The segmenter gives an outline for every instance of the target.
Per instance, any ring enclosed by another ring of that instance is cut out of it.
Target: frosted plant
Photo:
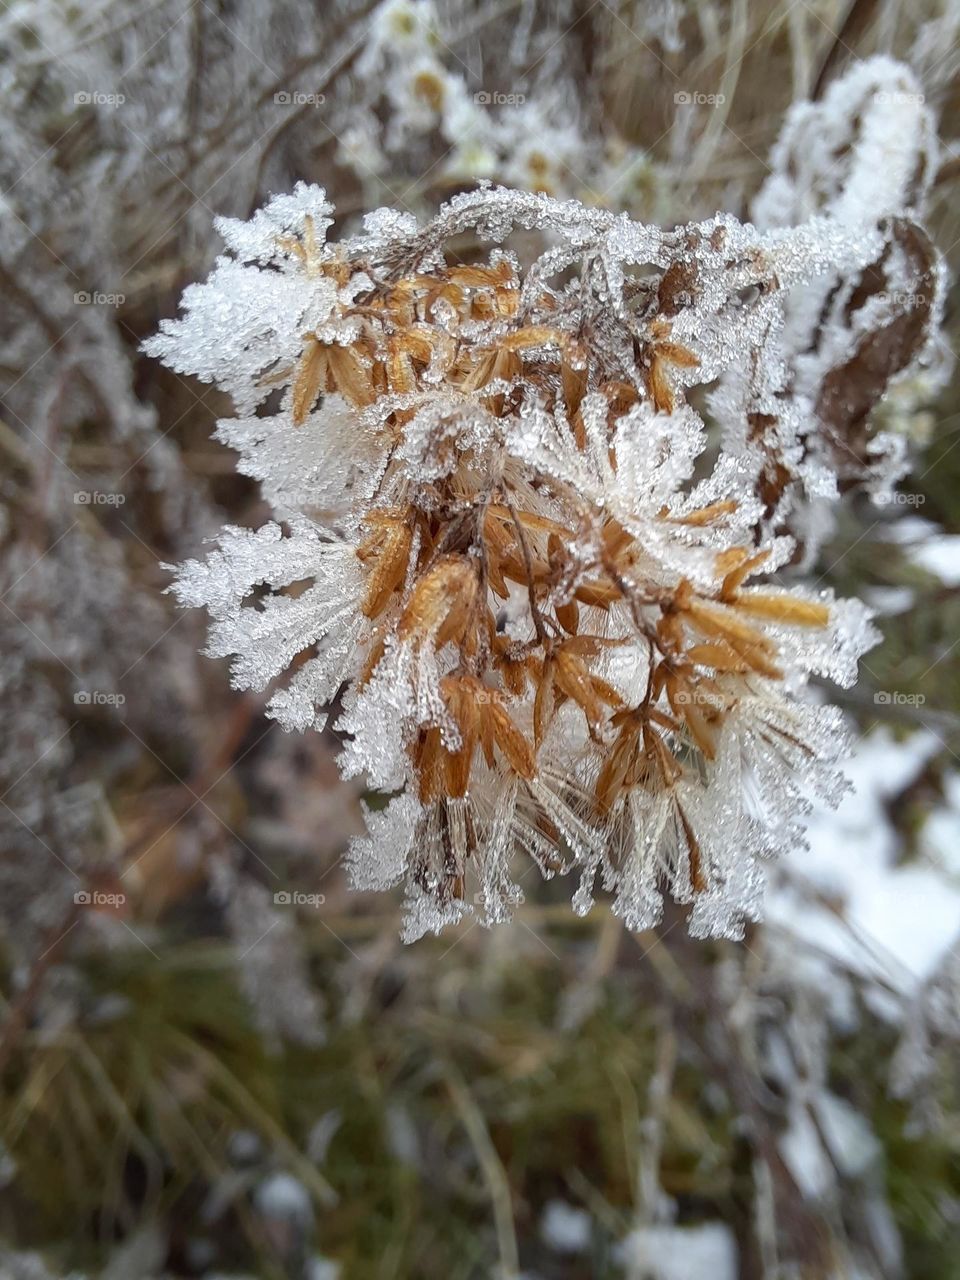
[[[235,685],[259,690],[292,669],[268,704],[285,728],[322,728],[325,708],[344,683],[342,771],[395,796],[349,851],[354,882],[361,887],[406,886],[408,940],[475,912],[484,923],[506,919],[522,897],[520,854],[548,875],[577,870],[576,910],[587,911],[599,882],[631,929],[649,928],[660,916],[664,889],[691,907],[693,933],[737,935],[758,910],[761,861],[796,841],[807,786],[835,798],[845,735],[838,711],[803,696],[812,674],[848,686],[875,634],[861,603],[773,579],[796,548],[771,522],[764,485],[768,457],[735,436],[706,469],[706,427],[686,391],[729,375],[775,392],[782,380],[784,304],[819,277],[854,279],[893,251],[887,228],[828,215],[764,233],[724,215],[669,231],[544,195],[488,188],[453,198],[428,224],[386,209],[367,215],[359,235],[328,242],[333,210],[321,188],[299,184],[293,194],[274,198],[248,222],[220,220],[227,250],[208,281],[185,291],[183,318],[165,323],[147,351],[230,392],[239,415],[220,422],[217,435],[240,452],[240,470],[260,479],[279,520],[255,531],[228,527],[208,560],[180,566],[174,588],[182,604],[207,606],[213,618],[209,653],[232,656]],[[542,250],[523,266],[509,242],[515,230],[539,236]],[[778,444],[787,456],[800,446],[782,429]]]
[[[907,447],[918,411],[930,404],[949,373],[952,361],[939,329],[945,291],[944,266],[917,220],[923,218],[940,153],[935,120],[913,72],[886,56],[860,62],[831,86],[821,102],[794,104],[771,156],[771,171],[753,206],[755,221],[763,229],[796,225],[813,216],[824,215],[851,228],[878,225],[884,240],[883,253],[861,270],[847,273],[838,265],[787,299],[780,343],[784,364],[735,369],[714,401],[718,415],[743,445],[764,456],[762,489],[771,525],[787,520],[805,545],[808,563],[833,527],[829,507],[839,493],[861,483],[881,502],[908,468]],[[871,421],[870,412],[883,401],[883,411]]]

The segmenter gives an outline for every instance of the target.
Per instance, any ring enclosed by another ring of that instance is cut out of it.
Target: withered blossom
[[[808,788],[836,798],[846,743],[841,714],[803,691],[812,675],[849,686],[876,635],[861,603],[780,578],[798,548],[788,529],[806,480],[821,493],[830,450],[804,447],[813,429],[784,377],[784,307],[815,279],[855,280],[896,257],[910,223],[824,216],[763,234],[725,214],[667,231],[571,201],[489,187],[453,198],[427,225],[387,209],[368,215],[359,235],[328,242],[333,211],[321,189],[301,184],[244,222],[220,220],[228,250],[207,283],[186,290],[183,315],[147,345],[150,352],[231,392],[240,416],[220,423],[219,437],[240,450],[242,470],[260,479],[278,520],[256,531],[228,528],[208,560],[180,566],[174,587],[182,603],[207,606],[213,617],[210,653],[233,656],[234,684],[260,690],[289,670],[268,708],[287,729],[315,729],[343,685],[341,770],[395,796],[352,844],[349,861],[358,887],[406,886],[408,940],[474,913],[484,924],[509,918],[530,860],[547,876],[576,870],[575,910],[588,910],[598,884],[632,929],[648,928],[660,917],[663,891],[690,905],[693,933],[736,936],[760,910],[762,860],[797,842]],[[714,409],[726,443],[715,455],[691,387],[728,382]],[[760,448],[749,422],[779,403]],[[785,481],[770,494],[771,467],[781,466]]]

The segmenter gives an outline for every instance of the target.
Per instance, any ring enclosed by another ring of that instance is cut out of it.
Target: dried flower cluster
[[[407,886],[409,939],[475,911],[484,922],[504,920],[521,897],[515,854],[525,852],[546,876],[577,868],[576,910],[588,910],[598,878],[631,928],[647,928],[660,916],[663,887],[692,907],[695,934],[734,934],[759,911],[759,862],[795,840],[805,784],[836,795],[835,763],[845,748],[839,713],[800,696],[811,674],[851,684],[859,656],[876,638],[863,605],[771,579],[796,549],[779,528],[787,509],[764,493],[771,446],[722,451],[705,470],[706,426],[688,398],[689,388],[735,374],[743,387],[783,382],[778,344],[785,291],[831,272],[852,278],[894,250],[900,225],[856,228],[829,216],[764,236],[726,216],[668,231],[546,196],[490,189],[454,198],[427,227],[387,209],[368,216],[359,236],[328,244],[332,210],[321,189],[300,184],[247,222],[220,222],[229,250],[206,284],[187,289],[184,319],[168,323],[147,350],[230,391],[241,416],[220,423],[219,437],[242,453],[241,469],[259,479],[283,524],[227,529],[211,558],[180,567],[175,588],[182,603],[207,606],[214,617],[210,653],[232,656],[235,684],[260,689],[292,665],[292,679],[271,697],[270,710],[287,728],[314,728],[345,681],[343,771],[395,796],[350,851],[354,880],[361,887]],[[781,413],[777,450],[802,472],[799,414]],[[525,265],[504,243],[516,231],[539,234],[549,246]]]

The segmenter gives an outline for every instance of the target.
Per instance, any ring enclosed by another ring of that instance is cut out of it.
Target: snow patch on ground
[[[960,535],[941,534],[927,536],[917,545],[910,550],[909,557],[913,564],[940,578],[948,586],[960,586]]]
[[[693,1280],[697,1277],[708,1277],[712,1280],[736,1280],[738,1273],[738,1259],[735,1238],[729,1228],[721,1223],[707,1223],[691,1227],[653,1226],[636,1229],[622,1242],[617,1251],[619,1260],[626,1269],[628,1280],[641,1277],[645,1280]]]
[[[862,737],[846,770],[853,786],[836,811],[818,806],[805,822],[809,849],[791,850],[768,892],[767,919],[866,976],[881,976],[905,994],[931,975],[960,932],[960,884],[954,874],[958,844],[951,832],[960,833],[960,809],[945,809],[923,836],[931,855],[905,865],[895,865],[900,855],[899,838],[887,815],[886,803],[905,789],[943,745],[934,733],[923,730],[900,742],[884,727]],[[960,800],[960,782],[955,789]]]

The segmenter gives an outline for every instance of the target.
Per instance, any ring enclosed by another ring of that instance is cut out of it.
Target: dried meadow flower
[[[726,215],[666,231],[571,201],[489,187],[453,198],[428,225],[386,209],[368,215],[359,235],[328,243],[332,211],[321,189],[300,184],[244,222],[220,221],[230,254],[184,296],[184,315],[146,345],[150,352],[231,392],[240,416],[220,423],[219,438],[241,451],[241,469],[261,480],[279,520],[255,532],[228,528],[209,560],[180,566],[174,588],[183,604],[205,604],[213,616],[210,653],[233,656],[234,683],[258,689],[293,669],[268,706],[285,728],[322,727],[324,708],[344,684],[342,770],[396,795],[349,851],[358,887],[406,886],[408,940],[474,913],[484,923],[505,919],[522,899],[520,853],[547,875],[578,870],[575,910],[588,910],[598,881],[631,929],[649,928],[661,916],[663,891],[692,906],[693,932],[734,936],[760,911],[761,862],[796,840],[807,786],[834,797],[846,741],[840,714],[803,694],[813,674],[847,686],[876,635],[861,603],[777,580],[797,548],[787,520],[802,498],[794,479],[770,496],[771,467],[802,478],[810,424],[784,394],[784,312],[811,281],[858,278],[903,241],[887,224],[820,215],[797,227],[759,231]],[[707,425],[687,392],[720,381],[725,444],[708,469]],[[748,421],[779,395],[785,406],[758,449]],[[515,230],[541,246],[523,263],[510,244]]]

